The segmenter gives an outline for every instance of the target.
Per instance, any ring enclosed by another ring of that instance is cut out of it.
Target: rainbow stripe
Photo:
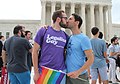
[[[55,70],[42,66],[42,73],[39,78],[37,82],[37,84],[60,84],[63,79],[64,78],[66,74],[63,72]]]

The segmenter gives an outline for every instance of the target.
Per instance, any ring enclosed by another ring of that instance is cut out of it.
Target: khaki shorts
[[[86,72],[85,74],[79,75],[77,79],[74,79],[67,76],[67,79],[66,84],[91,84],[89,83],[88,74]]]

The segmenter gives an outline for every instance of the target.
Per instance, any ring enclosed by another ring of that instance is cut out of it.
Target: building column
[[[113,37],[112,32],[112,24],[111,11],[111,6],[112,5],[108,6],[108,27],[109,31],[108,29],[109,35],[109,42],[112,37]]]
[[[74,13],[75,13],[75,3],[71,3],[71,14]]]
[[[61,10],[65,11],[65,7],[66,3],[65,2],[61,2]]]
[[[103,24],[104,26],[103,21],[103,6],[101,5],[99,5],[99,21],[100,19],[99,23],[100,21],[100,26],[99,27],[101,28],[99,28],[102,33],[104,33],[104,28]]]
[[[45,25],[45,23],[46,17],[45,19],[46,15],[46,2],[45,1],[41,1],[41,7],[42,5],[41,14],[41,25]]]
[[[108,32],[107,23],[107,19],[106,15],[107,9],[105,6],[103,9],[103,16],[104,28],[104,33],[103,31],[105,40],[109,41],[108,40]]]
[[[51,24],[53,24],[52,16],[55,11],[56,3],[57,2],[51,2]]]
[[[83,23],[81,29],[82,27],[82,31],[85,35],[86,33],[86,25],[85,12],[85,4],[81,4],[81,16],[83,20]]]
[[[97,5],[95,8],[95,26],[99,27],[99,7]]]
[[[94,4],[91,4],[90,7],[90,30],[89,30],[91,33],[91,28],[95,26],[95,19],[94,15],[95,17],[94,12]],[[92,37],[92,33],[91,36],[89,37]]]

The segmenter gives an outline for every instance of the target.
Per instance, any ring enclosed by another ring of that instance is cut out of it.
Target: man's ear
[[[59,17],[57,17],[56,21],[59,22],[61,22],[61,18]]]
[[[77,25],[79,25],[79,21],[76,21]]]
[[[20,29],[18,33],[22,33],[22,31]]]

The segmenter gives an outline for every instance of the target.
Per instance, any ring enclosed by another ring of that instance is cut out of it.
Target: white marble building
[[[61,9],[65,11],[68,16],[68,17],[72,14],[70,13],[75,13],[79,14],[82,18],[84,23],[83,22],[82,29],[83,33],[87,34],[90,38],[91,37],[91,33],[90,31],[93,26],[95,26],[99,27],[100,31],[102,31],[104,34],[104,38],[107,40],[112,37],[112,34],[108,34],[108,33],[112,33],[112,27],[111,10],[112,4],[111,0],[41,0],[42,9],[41,14],[43,19],[41,19],[41,24],[48,24],[50,25],[52,20],[47,18],[51,18],[52,13],[56,10]]]
[[[21,25],[25,26],[26,29],[24,30],[29,30],[33,33],[33,37],[34,36],[36,32],[40,27],[40,20],[0,20],[0,35],[6,36],[4,37],[7,38],[13,35],[13,28],[17,25]]]
[[[112,27],[111,9],[112,5],[112,4],[111,0],[41,0],[42,11],[41,12],[41,21],[39,20],[0,20],[0,34],[5,35],[3,36],[8,37],[12,35],[13,28],[17,25],[24,25],[26,28],[26,30],[30,30],[33,34],[33,36],[35,35],[37,31],[40,26],[46,24],[51,25],[51,16],[54,11],[60,9],[64,10],[68,16],[68,18],[71,14],[72,13],[76,13],[80,15],[82,17],[83,21],[82,29],[83,33],[87,34],[90,38],[91,36],[91,34],[90,29],[94,26],[95,26],[99,27],[100,31],[101,31],[105,34],[104,35],[105,40],[110,41],[110,38],[116,35],[120,37],[119,32],[120,25],[117,25],[117,27],[115,23]],[[67,33],[70,33],[69,30],[66,30]]]
[[[112,24],[112,26],[113,36],[115,36],[119,37],[120,40],[120,24]]]

